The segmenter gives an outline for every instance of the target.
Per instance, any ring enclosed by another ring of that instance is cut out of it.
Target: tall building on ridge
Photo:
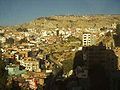
[[[90,46],[95,45],[96,40],[95,39],[95,35],[91,34],[93,33],[88,32],[84,32],[83,35],[82,42],[83,40],[83,46]]]

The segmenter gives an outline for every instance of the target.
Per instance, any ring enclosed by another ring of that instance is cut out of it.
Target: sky
[[[0,25],[5,25],[3,26],[9,25],[13,25],[20,24],[31,21],[41,16],[46,16],[63,15],[73,15],[73,14],[77,15],[81,15],[98,14],[120,14],[120,0],[0,0]]]

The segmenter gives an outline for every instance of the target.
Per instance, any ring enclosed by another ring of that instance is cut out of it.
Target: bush
[[[63,64],[64,73],[68,73],[69,71],[73,69],[73,60],[65,60],[61,63]]]

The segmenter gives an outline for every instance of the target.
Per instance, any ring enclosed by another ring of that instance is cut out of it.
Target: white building
[[[26,70],[31,71],[37,72],[41,72],[41,69],[39,67],[39,61],[35,60],[37,59],[32,58],[28,57],[30,58],[25,59],[20,62],[20,65],[24,66]]]
[[[0,37],[0,41],[1,43],[5,43],[6,42],[6,38],[1,36]]]
[[[96,35],[93,34],[89,32],[84,32],[83,35],[83,40],[82,38],[83,42],[83,46],[89,46],[97,44],[96,43]]]
[[[87,33],[83,33],[83,46],[90,46],[91,44],[91,33],[85,32]]]

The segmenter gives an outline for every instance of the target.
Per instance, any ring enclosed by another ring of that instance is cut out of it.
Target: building
[[[91,34],[89,33],[83,33],[83,46],[90,46],[91,44]]]
[[[92,90],[109,90],[110,86],[109,88],[110,82],[109,83],[110,78],[110,75],[111,73],[116,71],[118,69],[117,65],[118,65],[117,57],[114,52],[113,50],[107,49],[106,48],[101,42],[98,46],[94,46],[86,47],[83,48],[83,60],[85,61],[86,67],[87,68],[88,68],[89,85],[89,89]]]
[[[19,69],[19,65],[11,64],[9,66],[8,64],[5,68],[7,71],[8,69],[8,74],[11,75],[18,75],[22,74],[26,72],[26,70],[21,70]]]
[[[88,76],[88,70],[87,70],[83,67],[77,66],[77,68],[75,70],[76,77],[81,78],[86,78],[87,80]]]
[[[120,90],[120,71],[115,72],[111,73],[110,86],[110,90]]]
[[[118,58],[118,64],[117,67],[118,65],[118,70],[120,70],[120,47],[116,47],[114,50],[115,53]]]
[[[1,43],[5,43],[6,42],[6,38],[1,36],[0,37],[0,41]]]
[[[25,80],[30,82],[31,80],[35,79],[37,85],[40,84],[42,86],[44,86],[44,79],[46,78],[46,74],[43,72],[36,72],[26,71],[28,72],[21,75]]]
[[[30,78],[27,80],[25,80],[29,82],[29,87],[33,90],[37,90],[37,80],[36,82],[35,78]]]
[[[76,52],[73,65],[73,75],[75,75],[74,77],[78,78],[76,79],[70,80],[67,86],[68,86],[68,90],[72,90],[74,89],[69,89],[71,88],[75,88],[74,90],[110,90],[110,83],[111,73],[116,71],[118,69],[117,64],[117,57],[114,52],[113,50],[107,49],[106,48],[101,42],[98,46],[95,46],[83,47],[81,51]],[[77,85],[76,82],[79,82]]]
[[[83,46],[88,46],[95,45],[96,40],[95,39],[95,35],[94,35],[89,32],[84,32],[83,35],[83,39],[82,37],[83,42]]]
[[[27,58],[26,58],[20,61],[20,65],[24,66],[26,70],[31,71],[37,72],[41,72],[41,69],[39,67],[40,63],[39,65],[39,61],[36,60],[36,59],[29,57]]]
[[[95,65],[100,64],[107,70],[109,71],[113,71],[117,69],[118,68],[117,65],[118,61],[116,60],[118,59],[113,50],[107,49],[106,48],[101,42],[98,46],[83,47],[83,60],[87,62],[86,63],[88,67],[89,68],[90,68]]]

